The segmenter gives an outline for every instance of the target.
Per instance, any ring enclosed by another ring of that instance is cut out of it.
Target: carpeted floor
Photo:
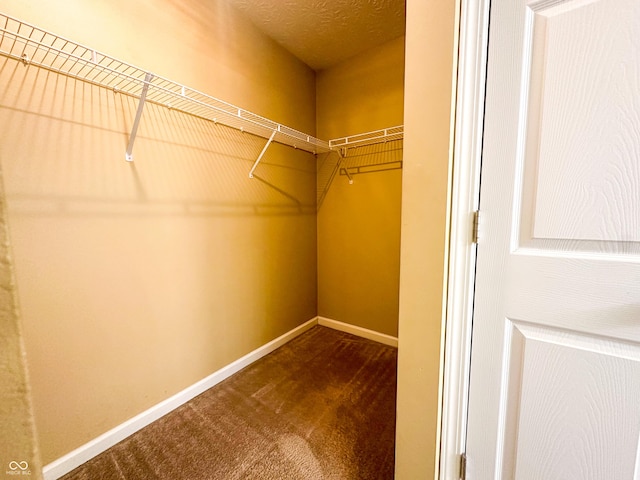
[[[321,326],[317,326],[300,336],[66,475],[63,480],[161,479],[218,480],[249,479],[282,480],[294,479],[377,480],[392,479],[394,466],[396,368],[397,349]]]

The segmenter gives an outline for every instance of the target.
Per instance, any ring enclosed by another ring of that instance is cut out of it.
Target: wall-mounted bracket
[[[144,83],[141,95],[139,100],[139,104],[129,140],[125,156],[126,160],[130,162],[133,161],[133,157],[132,152],[138,128],[143,110],[149,86],[154,76],[151,72],[147,72],[145,76]]]
[[[348,170],[348,169],[344,163],[344,158],[346,157],[347,153],[347,149],[345,148],[341,148],[337,150],[336,150],[340,158],[339,164],[338,166],[339,170],[344,164],[344,169],[345,175],[347,176],[350,186],[354,183],[353,179]]]
[[[274,130],[263,148],[257,159],[254,163],[249,173],[249,178],[254,178],[254,172],[269,146],[273,140],[278,130]]]

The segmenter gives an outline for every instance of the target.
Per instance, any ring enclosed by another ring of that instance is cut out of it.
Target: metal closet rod
[[[145,103],[149,102],[266,138],[267,142],[250,171],[250,179],[270,144],[274,141],[315,154],[343,148],[343,154],[347,148],[397,139],[399,127],[402,139],[402,126],[328,141],[321,140],[203,93],[126,63],[7,15],[0,13],[0,54],[21,61],[26,65],[33,65],[139,99],[138,107],[125,155],[127,161],[133,161],[133,147]]]

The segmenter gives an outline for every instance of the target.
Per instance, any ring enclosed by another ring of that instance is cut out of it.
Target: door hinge
[[[479,211],[477,210],[473,212],[472,219],[472,243],[478,244],[478,240],[479,220]]]
[[[460,456],[459,477],[462,480],[466,480],[467,459],[466,453],[462,453]]]

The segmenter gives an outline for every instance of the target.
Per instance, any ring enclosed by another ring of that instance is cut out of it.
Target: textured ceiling
[[[376,46],[403,35],[405,31],[405,0],[227,0],[251,19],[257,27],[315,70],[321,70]]]

